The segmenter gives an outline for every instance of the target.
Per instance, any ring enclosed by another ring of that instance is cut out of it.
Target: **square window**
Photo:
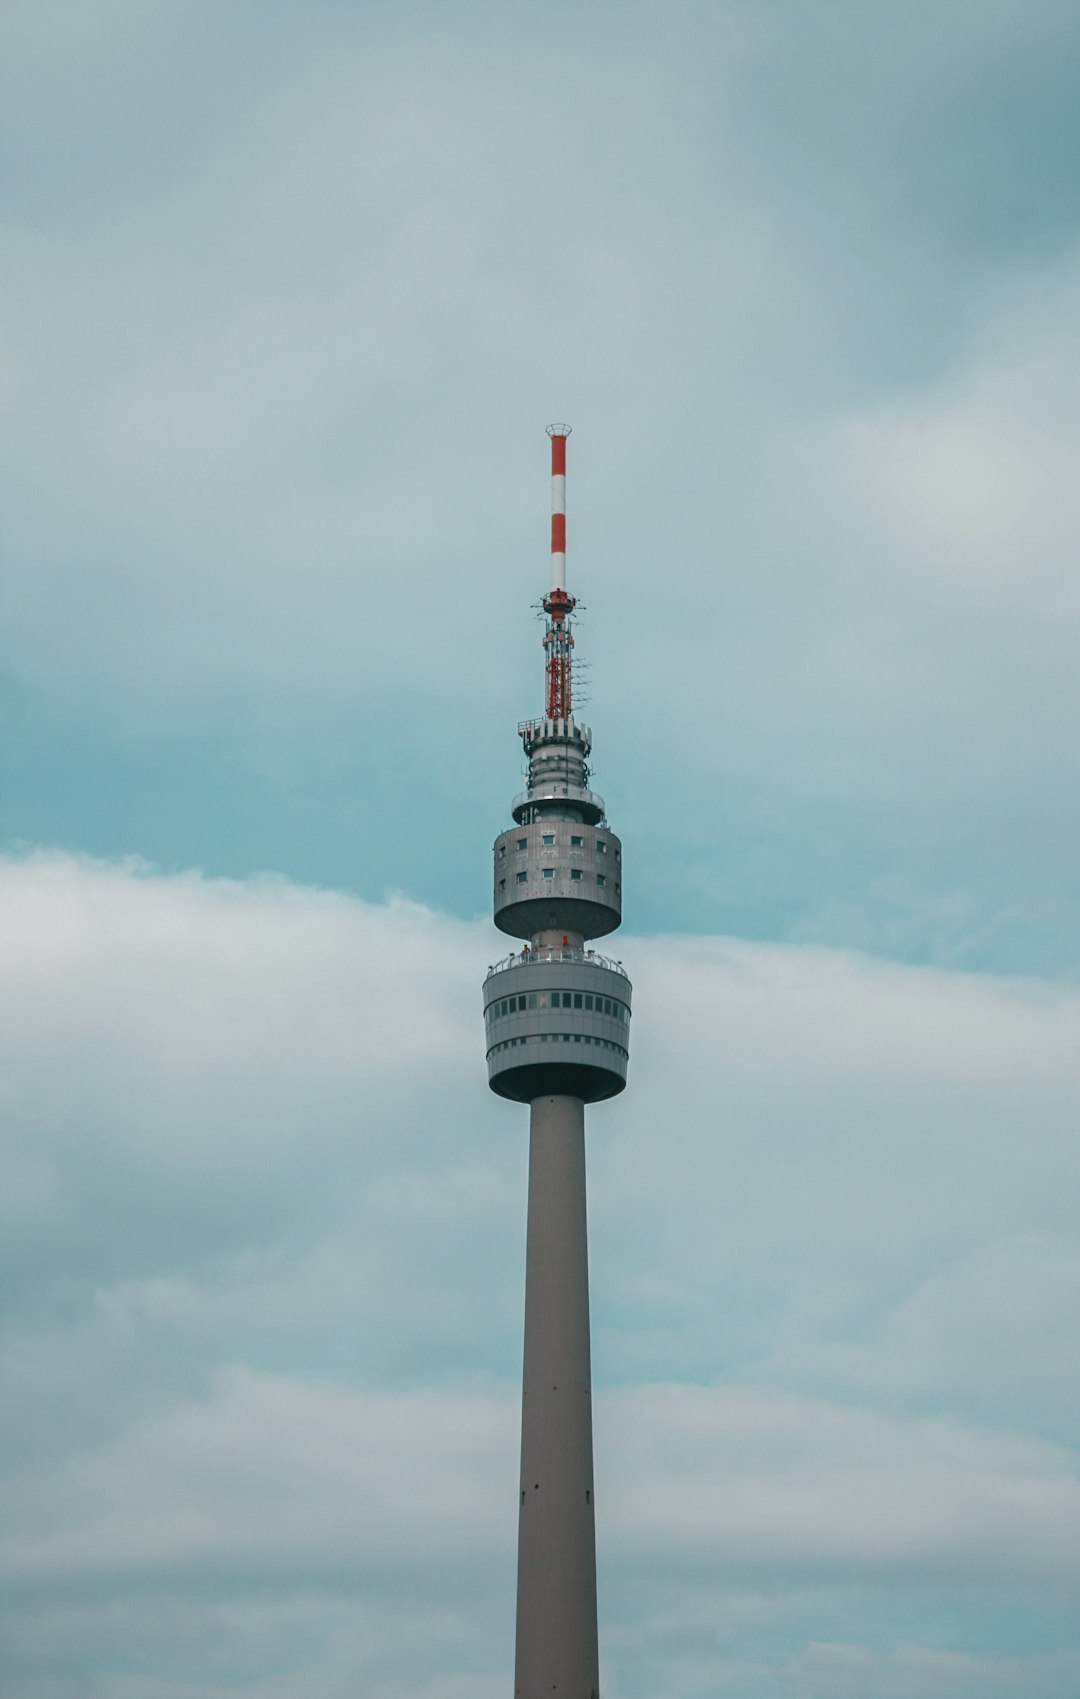
[[[516,846],[518,851],[524,851],[527,847],[527,839],[523,838],[518,838]]]
[[[582,880],[582,870],[576,867],[570,868],[570,876],[571,880],[578,881]]]
[[[599,886],[604,886],[606,883],[606,876],[602,874],[597,874],[597,882]]]
[[[580,835],[571,835],[570,840],[571,847],[581,847],[583,844],[583,837]]]
[[[543,878],[548,879],[553,878],[555,871],[553,867],[546,867],[542,869]]]
[[[555,841],[555,834],[544,834],[542,837],[542,843],[546,846],[554,845]]]
[[[576,993],[574,995],[573,1006],[580,1010],[583,1006],[582,994]]]
[[[596,849],[598,853],[605,854],[607,850],[607,845],[605,841],[597,839],[596,844]]]
[[[521,884],[527,882],[527,872],[523,870],[517,873],[516,878],[517,883]]]

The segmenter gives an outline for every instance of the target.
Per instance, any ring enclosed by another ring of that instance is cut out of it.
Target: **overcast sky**
[[[1080,1688],[1080,1504],[1076,1444],[1080,1302],[1080,577],[1080,10],[1065,0],[676,0],[648,3],[7,0],[1,21],[0,578],[0,1102],[7,1323],[0,1554],[6,1577],[0,1679],[6,1699],[496,1699],[511,1672],[527,1118],[486,1092],[479,981],[503,945],[489,922],[490,845],[521,782],[516,722],[540,707],[549,420],[570,421],[569,584],[580,597],[597,784],[627,848],[624,959],[636,983],[630,1091],[592,1113],[589,1151],[602,1663],[605,1699],[1074,1699]]]

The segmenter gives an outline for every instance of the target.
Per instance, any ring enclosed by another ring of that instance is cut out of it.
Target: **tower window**
[[[553,878],[555,870],[553,867],[546,867],[542,869],[543,878],[548,879]]]
[[[506,848],[505,844],[501,844],[499,848],[499,854],[500,858],[504,857],[506,852]]]
[[[506,886],[506,882],[505,878],[501,878],[499,882],[499,887],[500,891],[505,890]]]
[[[518,838],[516,847],[520,851],[527,849],[527,839],[523,838]]]
[[[585,994],[585,1010],[593,1010],[593,997],[589,994]]]
[[[554,845],[555,841],[555,834],[544,834],[542,837],[542,843],[546,846]]]
[[[574,867],[570,869],[570,876],[571,880],[578,881],[582,880],[582,869]]]
[[[581,835],[571,835],[570,842],[571,847],[581,847],[583,843],[583,839]]]
[[[597,881],[598,885],[603,886],[606,884],[606,876],[602,874],[597,874]]]
[[[581,1009],[583,1005],[582,1000],[582,994],[578,993],[574,993],[574,1008]]]
[[[517,873],[516,878],[517,884],[525,883],[527,879],[527,872],[523,870]]]
[[[596,844],[596,849],[598,853],[603,854],[607,853],[607,845],[605,841],[597,839]]]

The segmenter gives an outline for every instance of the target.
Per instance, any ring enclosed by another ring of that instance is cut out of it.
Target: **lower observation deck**
[[[632,988],[623,966],[591,951],[566,947],[523,951],[492,967],[484,983],[484,1008],[490,1088],[500,1095],[524,1103],[546,1094],[575,1096],[588,1103],[618,1095],[626,1085]]]

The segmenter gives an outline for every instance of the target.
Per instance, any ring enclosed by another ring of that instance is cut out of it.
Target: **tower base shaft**
[[[596,1699],[599,1687],[598,1665],[584,1122],[584,1102],[572,1096],[544,1096],[531,1103],[515,1684],[515,1699]]]

